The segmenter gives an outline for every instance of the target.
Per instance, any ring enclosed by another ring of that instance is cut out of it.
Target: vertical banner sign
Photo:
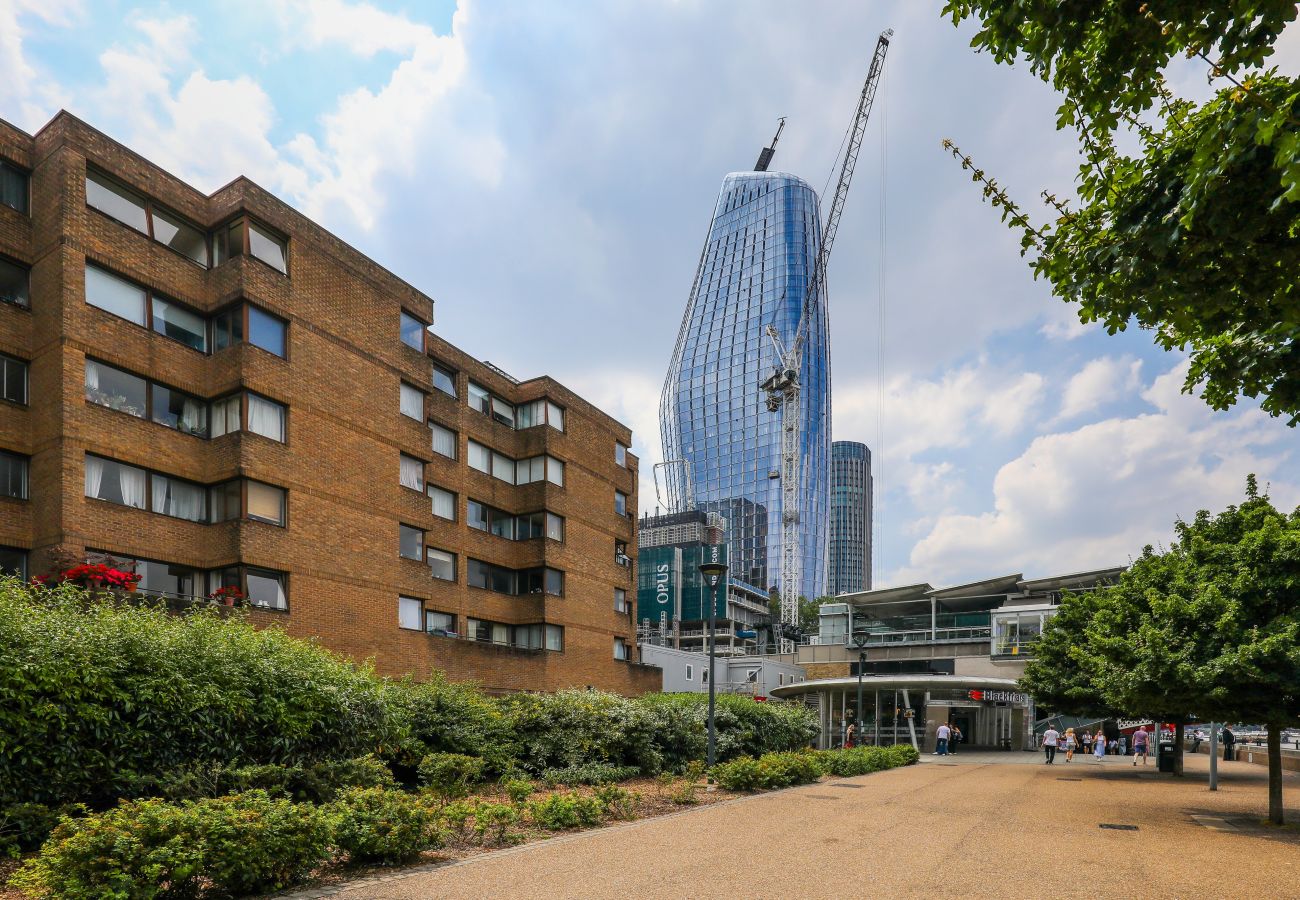
[[[720,578],[715,577],[706,579],[709,583],[705,586],[709,593],[702,603],[701,607],[707,617],[707,604],[711,601],[715,603],[715,616],[725,618],[727,610],[727,579],[725,575]],[[704,547],[704,559],[711,563],[727,564],[727,544],[713,544]],[[715,595],[714,587],[718,588]],[[721,585],[717,584],[721,580]]]

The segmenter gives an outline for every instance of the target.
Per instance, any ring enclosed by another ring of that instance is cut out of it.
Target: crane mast
[[[837,185],[822,232],[820,247],[803,301],[801,315],[794,339],[789,347],[785,346],[776,327],[769,323],[765,330],[773,344],[776,362],[773,373],[761,384],[769,411],[781,413],[781,463],[779,471],[782,500],[782,518],[780,600],[780,618],[784,625],[797,627],[799,619],[799,593],[801,585],[801,558],[799,550],[800,444],[799,373],[808,332],[819,313],[820,292],[825,282],[827,264],[834,241],[893,31],[888,29],[880,34],[850,129]],[[783,628],[779,649],[783,653],[793,653],[794,645]]]

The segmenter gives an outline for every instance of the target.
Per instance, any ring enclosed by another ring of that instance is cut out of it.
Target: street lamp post
[[[856,721],[856,741],[861,744],[864,727],[863,714],[863,678],[866,661],[865,639],[850,639],[849,647],[857,650],[859,655],[857,686]]]
[[[718,588],[728,569],[727,564],[714,560],[700,563],[699,570],[709,581],[711,592],[708,622],[708,680],[709,686],[708,699],[707,738],[707,768],[711,771],[715,763],[716,734],[715,727],[715,624]]]

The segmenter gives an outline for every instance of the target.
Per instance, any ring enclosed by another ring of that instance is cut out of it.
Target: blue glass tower
[[[765,326],[774,323],[787,347],[793,342],[821,239],[818,195],[805,181],[787,173],[758,171],[728,174],[724,180],[664,386],[660,409],[664,459],[687,461],[689,467],[669,467],[668,489],[676,509],[692,500],[697,507],[726,517],[732,577],[769,590],[779,586],[783,511],[780,478],[780,412],[769,412],[759,384],[770,374],[775,357]],[[800,371],[800,500],[802,592],[805,597],[821,596],[825,584],[830,440],[830,370],[824,285],[816,320],[810,323]]]

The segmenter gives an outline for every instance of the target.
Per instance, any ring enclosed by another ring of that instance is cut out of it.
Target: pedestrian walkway
[[[1295,895],[1300,879],[1300,832],[1261,827],[1267,808],[1266,782],[1258,765],[1223,763],[1220,792],[1205,790],[1206,757],[1189,759],[1187,778],[1177,780],[1121,757],[1044,765],[1036,754],[1010,752],[928,759],[922,765],[751,797],[670,816],[549,840],[382,882],[357,884],[334,895],[347,900],[403,900],[407,898],[692,897],[818,898],[863,895],[949,897],[989,894],[1030,897],[1098,889],[1110,896],[1140,891],[1144,898]],[[1288,817],[1300,823],[1300,778],[1287,779]]]

